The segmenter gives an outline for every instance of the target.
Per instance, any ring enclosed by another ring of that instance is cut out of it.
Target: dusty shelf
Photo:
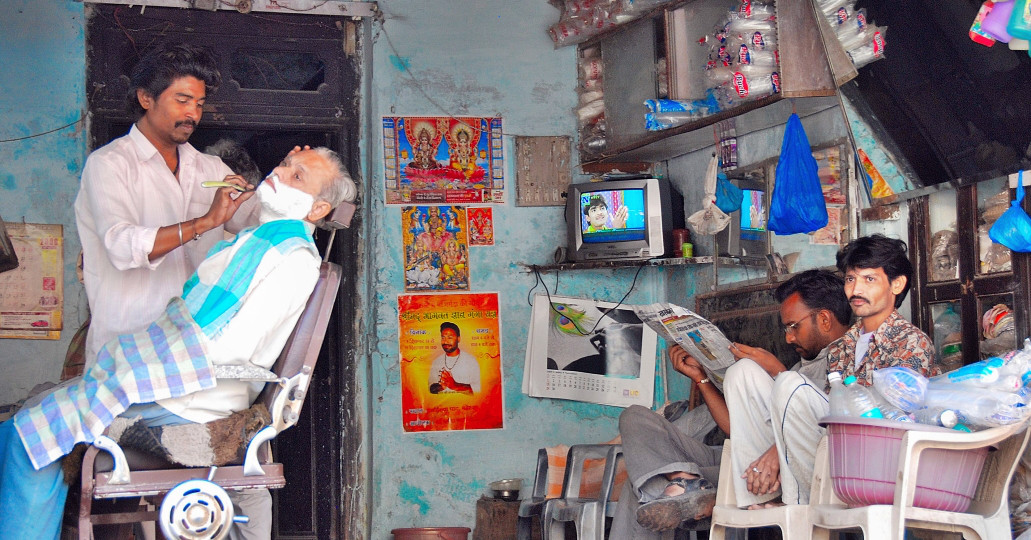
[[[524,272],[550,272],[568,270],[591,270],[621,268],[650,267],[712,265],[714,261],[714,256],[699,256],[687,258],[676,257],[639,260],[590,261],[537,264],[521,263]],[[720,266],[725,267],[741,266],[756,267],[766,267],[767,263],[764,258],[720,256],[718,260]]]

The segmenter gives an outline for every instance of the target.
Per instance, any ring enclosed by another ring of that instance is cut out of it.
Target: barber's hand
[[[228,222],[243,203],[254,195],[254,191],[246,192],[241,192],[234,188],[228,187],[222,187],[217,190],[208,212],[198,220],[202,230],[197,232],[205,232]],[[254,189],[253,185],[249,184],[241,175],[227,175],[223,181],[249,189]]]
[[[627,206],[621,206],[615,213],[612,220],[612,225],[614,229],[621,229],[625,228],[628,215],[628,210]]]
[[[742,478],[746,479],[748,492],[757,495],[763,495],[773,493],[780,489],[779,466],[779,460],[776,446],[773,445],[757,459],[747,466]]]
[[[292,150],[288,152],[288,156],[302,151],[306,151],[311,149],[310,145],[306,145],[302,148],[301,146],[295,146]]]
[[[674,345],[670,350],[670,361],[675,370],[695,381],[705,378],[705,374],[703,369],[699,362],[694,358],[684,349],[679,345]]]
[[[730,349],[731,353],[739,360],[743,358],[747,358],[754,361],[772,376],[774,376],[786,370],[785,366],[781,363],[777,357],[767,350],[762,348],[750,346],[738,343],[732,343]]]

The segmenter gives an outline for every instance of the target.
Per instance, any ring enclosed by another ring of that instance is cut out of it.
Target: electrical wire
[[[629,289],[617,303],[617,304],[603,311],[601,315],[589,331],[584,332],[575,321],[569,319],[574,328],[580,335],[585,336],[594,334],[602,319],[606,317],[613,311],[621,306],[634,289],[639,276],[641,272],[648,263],[641,263],[638,267],[631,285]],[[560,316],[565,316],[555,308],[550,292],[540,272],[540,267],[536,265],[531,266],[535,276],[535,284],[527,293],[527,303],[532,306],[531,293],[539,286],[543,287],[549,303],[549,309],[556,314]],[[556,279],[555,293],[557,294],[557,274]]]
[[[65,125],[46,131],[21,137],[4,139],[0,139],[0,143],[15,142],[39,137],[59,131],[75,125],[83,121],[83,117],[81,115],[78,119]]]

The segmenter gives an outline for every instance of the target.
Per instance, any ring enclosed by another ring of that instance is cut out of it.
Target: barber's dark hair
[[[861,237],[849,242],[836,256],[837,268],[844,273],[851,269],[882,269],[890,281],[894,281],[899,275],[907,278],[902,292],[896,296],[895,303],[896,308],[900,307],[907,294],[913,279],[914,270],[912,264],[907,255],[907,244],[901,240],[889,238],[879,234]]]
[[[784,303],[791,295],[798,292],[803,303],[811,309],[826,309],[833,313],[836,319],[842,324],[847,326],[851,323],[852,311],[844,291],[844,282],[842,278],[830,271],[817,269],[805,271],[795,275],[777,287],[774,294],[778,303]]]
[[[460,332],[459,327],[455,324],[451,322],[443,322],[440,326],[440,332],[442,333],[445,329],[449,329],[455,332],[456,336],[460,336]]]
[[[584,206],[583,211],[584,215],[588,215],[590,209],[596,206],[603,206],[608,209],[607,203],[603,197],[599,195],[595,195],[590,197],[588,204]]]
[[[170,86],[173,81],[184,76],[192,76],[204,82],[207,96],[214,94],[221,83],[221,76],[214,56],[208,49],[195,45],[183,43],[165,43],[145,53],[131,73],[127,97],[127,110],[138,118],[146,114],[137,97],[137,89],[141,89],[155,99]]]

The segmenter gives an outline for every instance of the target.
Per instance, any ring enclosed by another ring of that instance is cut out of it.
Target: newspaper
[[[726,369],[736,361],[730,350],[731,343],[721,330],[705,318],[690,310],[674,304],[664,303],[653,304],[632,306],[638,317],[648,326],[669,343],[677,343],[700,363],[715,386],[722,392]]]

